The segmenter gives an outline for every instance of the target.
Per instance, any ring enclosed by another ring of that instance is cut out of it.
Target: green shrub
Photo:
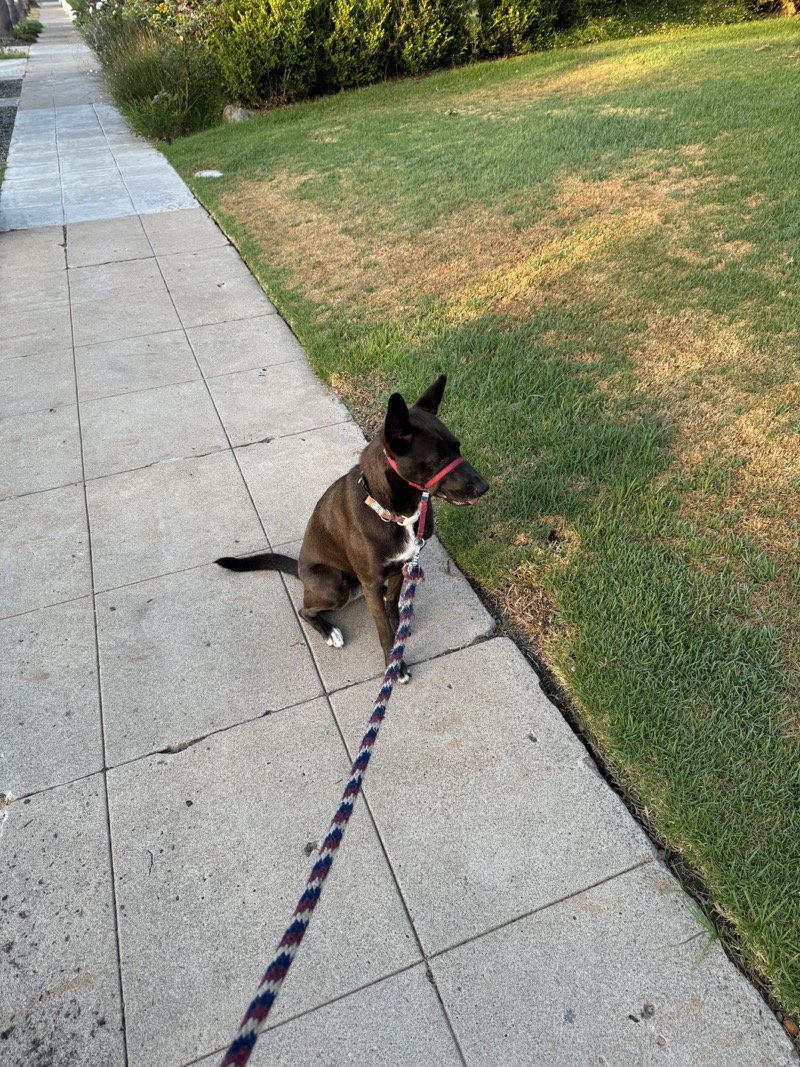
[[[612,17],[620,15],[626,6],[624,0],[584,0],[560,0],[556,14],[556,22],[559,28],[566,28],[585,23],[595,19]]]
[[[478,45],[480,51],[489,56],[499,56],[523,54],[544,46],[552,33],[557,19],[559,5],[558,0],[478,0],[477,6],[479,17]]]
[[[26,43],[35,43],[43,28],[42,24],[39,20],[27,18],[21,20],[12,26],[12,33],[15,38]]]
[[[467,10],[462,0],[398,0],[396,17],[394,51],[396,67],[399,73],[414,74],[455,63],[466,54],[469,42],[469,27]]]
[[[330,84],[334,87],[349,87],[369,84],[387,75],[391,58],[391,36],[393,24],[393,0],[333,0],[330,12],[331,28],[325,40],[324,51],[329,71]]]
[[[315,20],[318,14],[313,0],[232,0],[220,13],[208,40],[216,56],[229,91],[233,98],[246,105],[282,104],[307,94],[316,84],[318,57],[315,36]]]
[[[119,19],[111,26],[107,25],[101,37],[102,60],[114,98],[137,132],[152,138],[170,138],[205,128],[219,121],[224,103],[224,94],[217,64],[208,49],[194,36],[184,36],[139,25],[131,20]]]

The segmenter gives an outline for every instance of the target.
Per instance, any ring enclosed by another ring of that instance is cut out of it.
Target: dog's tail
[[[236,571],[267,570],[276,570],[297,577],[298,571],[298,560],[282,554],[269,552],[242,558],[230,557],[219,558],[215,562],[222,567]]]

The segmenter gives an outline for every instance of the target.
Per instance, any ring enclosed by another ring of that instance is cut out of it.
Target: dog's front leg
[[[387,605],[384,595],[383,580],[370,584],[361,583],[365,598],[373,618],[384,653],[385,662],[388,666],[391,651],[393,646],[397,627],[393,627],[387,611]],[[407,683],[412,678],[404,662],[400,662],[398,673],[398,682]],[[391,578],[388,587],[392,588]]]
[[[385,601],[386,612],[390,627],[393,632],[392,641],[399,625],[399,600],[403,583],[403,573],[399,572],[388,579]]]

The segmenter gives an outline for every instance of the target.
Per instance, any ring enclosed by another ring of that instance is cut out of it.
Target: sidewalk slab
[[[44,410],[75,402],[75,382],[72,350],[65,348],[61,350],[48,350],[46,346],[38,353],[27,352],[27,343],[21,344],[18,351],[16,341],[6,345],[7,356],[0,360],[0,417],[9,416]]]
[[[105,796],[102,776],[97,776],[12,803],[3,814],[7,816],[2,830],[4,861],[3,890],[0,896],[0,919],[4,932],[5,951],[0,954],[0,1031],[3,1035],[3,1062],[10,1065],[79,1064],[83,1067],[124,1067],[124,1057]]]
[[[585,751],[539,688],[536,677],[513,643],[498,638],[417,666],[412,683],[395,691],[365,791],[425,951],[435,953],[652,859],[653,849],[620,801],[596,773]],[[373,698],[374,681],[336,693],[330,698],[351,752],[357,748]]]
[[[88,534],[82,486],[73,485],[0,502],[0,571],[15,578],[5,591],[0,608],[0,618],[53,604],[76,599],[91,593],[91,577],[88,547]]]
[[[275,308],[265,295],[257,281],[251,275],[227,278],[211,274],[203,279],[188,281],[175,281],[169,285],[169,292],[180,317],[182,325],[186,328],[201,326],[259,316],[275,312]]]
[[[157,462],[202,455],[227,449],[228,441],[204,381],[191,381],[180,384],[168,385],[85,402],[81,410],[81,425],[87,478],[94,478],[144,467]]]
[[[36,275],[31,277],[26,269],[24,274],[20,271],[14,274],[6,275],[0,287],[0,311],[4,320],[13,316],[28,316],[30,306],[44,307],[61,305],[67,306],[69,299],[66,271],[59,269]]]
[[[77,409],[73,404],[46,410],[0,418],[0,448],[4,460],[0,468],[0,500],[50,489],[81,481],[82,477],[81,453]]]
[[[274,546],[284,545],[301,539],[313,507],[329,485],[356,463],[366,443],[360,430],[352,421],[236,449],[237,459],[262,521],[269,541]],[[232,550],[225,554],[244,554],[242,549]]]
[[[102,750],[93,605],[90,596],[73,601],[28,612],[0,622],[0,647],[4,649],[0,689],[0,790],[18,796],[49,788],[104,769]]]
[[[153,260],[135,260],[124,263],[111,264],[106,267],[84,267],[70,272],[71,303],[74,344],[80,346],[104,342],[114,342],[128,338],[180,329],[181,324],[171,298],[158,274]],[[83,276],[84,272],[92,272],[92,278]]]
[[[213,565],[145,581],[97,596],[99,654],[102,683],[107,763],[116,765],[297,704],[321,694],[319,678],[279,575],[262,573],[249,583],[232,583],[223,569]]]
[[[226,452],[193,459],[182,459],[92,481],[87,484],[89,519],[91,525],[96,590],[105,590],[200,565],[232,552],[260,551],[266,547],[262,530],[231,453]]]
[[[207,378],[244,371],[265,369],[270,366],[297,361],[306,362],[305,354],[300,343],[284,320],[274,313],[259,317],[187,329],[186,333],[202,371]]]
[[[798,1061],[791,1045],[751,985],[730,965],[718,943],[707,945],[707,936],[689,911],[688,901],[673,878],[656,865],[648,865],[437,957],[431,964],[469,1067],[528,1067],[532,1062],[569,1067],[668,1064],[678,1067],[754,1067],[788,1067]]]
[[[252,280],[252,275],[234,247],[227,243],[199,249],[158,254],[158,265],[168,287],[217,285],[231,280],[245,278]]]
[[[264,1033],[259,1040],[250,1062],[255,1067],[305,1067],[309,1064],[345,1063],[351,1067],[461,1067],[462,1062],[428,976],[422,966],[416,966],[398,975],[386,979]],[[194,1067],[218,1067],[227,1047],[198,1062]]]
[[[195,203],[192,210],[170,211],[142,216],[141,221],[155,255],[160,256],[228,246],[229,240],[204,210]]]
[[[152,257],[153,252],[139,216],[133,215],[108,221],[94,221],[75,224],[69,227],[66,253],[69,266],[73,268]]]
[[[343,404],[324,387],[305,361],[294,361],[289,363],[214,377],[209,382],[209,389],[231,442],[235,446],[249,444],[352,421],[352,417]]]
[[[130,1067],[178,1067],[230,1040],[290,919],[313,862],[313,843],[324,838],[347,778],[349,763],[325,701],[317,700],[211,737],[177,755],[160,755],[111,770],[108,777]],[[356,809],[347,832],[347,847],[340,855],[275,1011],[275,1022],[319,1005],[417,961],[420,956],[364,805]]]
[[[75,360],[80,401],[85,402],[168,385],[199,380],[201,373],[183,330],[173,330],[164,332],[82,346],[75,348]]]
[[[69,306],[65,304],[61,305],[42,305],[30,304],[23,313],[5,316],[3,324],[4,336],[4,350],[8,356],[40,356],[47,351],[65,349],[72,344],[72,332]]]

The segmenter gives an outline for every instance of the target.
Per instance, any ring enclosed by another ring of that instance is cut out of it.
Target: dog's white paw
[[[400,667],[398,672],[397,679],[401,684],[407,684],[411,681],[412,675],[404,663]]]
[[[344,638],[341,630],[337,627],[332,627],[329,635],[327,639],[327,644],[336,648],[341,648],[344,644]]]

